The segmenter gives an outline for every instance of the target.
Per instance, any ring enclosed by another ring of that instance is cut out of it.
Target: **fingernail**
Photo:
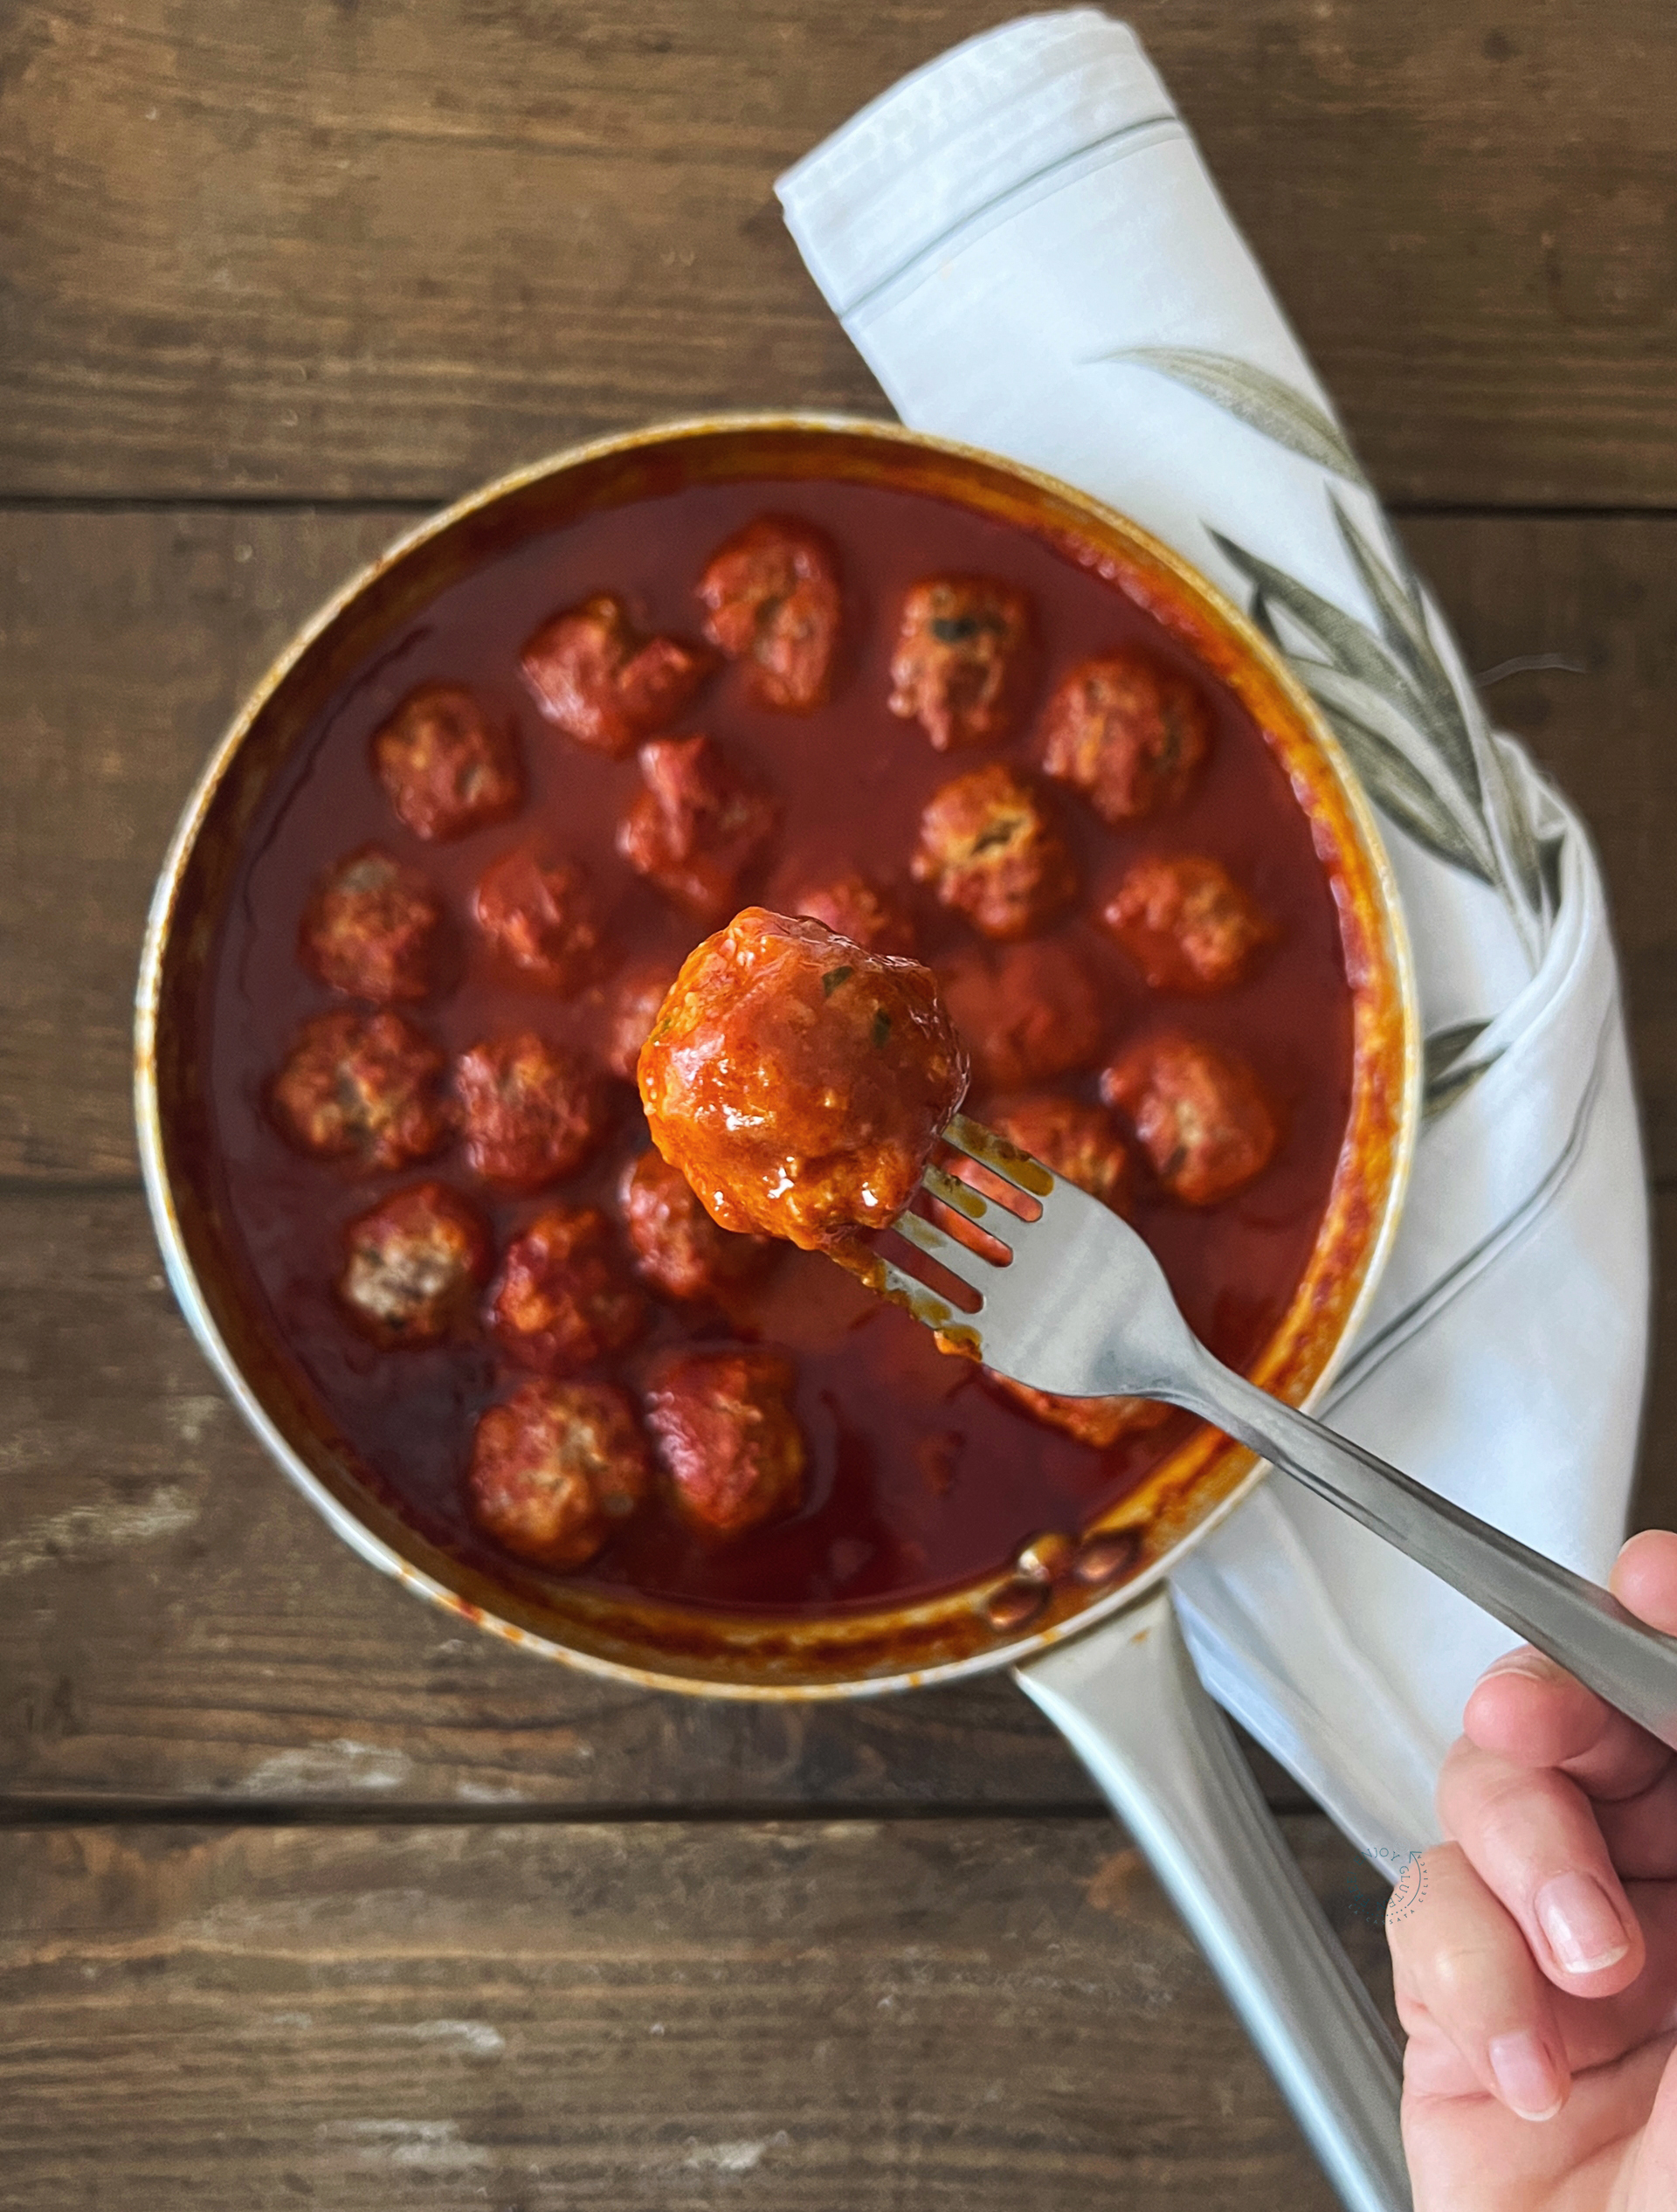
[[[1545,2121],[1558,2112],[1563,2101],[1563,2087],[1542,2043],[1536,2034],[1527,2029],[1490,2041],[1487,2053],[1499,2091],[1505,2103],[1521,2118],[1532,2121]]]
[[[1571,1872],[1553,1878],[1536,1895],[1535,1911],[1557,1963],[1570,1974],[1581,1975],[1610,1967],[1626,1955],[1631,1945],[1618,1913],[1596,1882],[1582,1873]]]
[[[1520,1648],[1503,1656],[1490,1664],[1484,1671],[1484,1678],[1512,1673],[1547,1683],[1553,1681],[1560,1670],[1542,1655],[1528,1648]]]

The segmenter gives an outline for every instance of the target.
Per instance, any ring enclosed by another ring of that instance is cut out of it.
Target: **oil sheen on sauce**
[[[500,1248],[554,1193],[507,1200],[476,1189],[458,1149],[396,1176],[354,1177],[292,1151],[268,1119],[266,1089],[301,1021],[338,1001],[297,962],[298,926],[312,887],[337,859],[374,839],[425,874],[444,895],[453,931],[452,987],[408,1013],[449,1051],[521,1027],[602,1052],[611,982],[568,1004],[509,978],[473,939],[470,895],[487,863],[530,835],[588,868],[621,961],[681,957],[703,933],[616,856],[614,825],[639,786],[636,762],[592,753],[546,724],[523,687],[517,652],[542,619],[597,591],[622,592],[647,630],[698,635],[697,575],[718,543],[763,511],[806,516],[831,534],[843,562],[846,645],[831,704],[806,718],[754,708],[736,667],[714,677],[673,734],[706,729],[776,787],[784,812],[777,847],[740,896],[770,904],[852,867],[904,887],[920,808],[943,780],[985,760],[1028,757],[1034,712],[1012,746],[944,756],[885,707],[897,606],[908,585],[950,570],[1003,577],[1032,595],[1042,646],[1037,697],[1075,660],[1136,643],[1193,674],[1214,716],[1212,754],[1186,805],[1114,832],[1069,791],[1059,809],[1082,866],[1084,903],[1066,929],[1104,980],[1110,1052],[1150,1027],[1179,1026],[1246,1056],[1281,1109],[1285,1137],[1271,1166],[1230,1201],[1197,1212],[1141,1187],[1135,1223],[1159,1256],[1190,1324],[1225,1360],[1249,1361],[1280,1321],[1314,1244],[1346,1127],[1351,1072],[1351,1010],[1333,899],[1285,778],[1245,709],[1115,587],[1032,536],[931,497],[874,487],[802,482],[699,486],[602,514],[529,542],[448,588],[348,682],[300,738],[252,828],[211,966],[209,1076],[226,1209],[259,1302],[371,1488],[427,1538],[486,1572],[530,1582],[466,1517],[461,1485],[476,1415],[519,1379],[485,1337],[447,1349],[381,1352],[356,1334],[334,1297],[344,1225],[394,1187],[437,1174],[482,1204]],[[925,1594],[1000,1567],[1031,1535],[1080,1528],[1182,1441],[1186,1415],[1101,1453],[1042,1426],[997,1398],[970,1362],[941,1355],[919,1324],[875,1301],[827,1260],[789,1249],[731,1312],[659,1302],[647,1336],[607,1370],[633,1389],[658,1353],[680,1342],[770,1341],[793,1352],[811,1469],[798,1514],[728,1545],[708,1546],[655,1503],[582,1573],[591,1584],[694,1604],[797,1614]],[[398,824],[369,763],[370,736],[411,688],[425,681],[463,681],[516,722],[529,789],[523,815],[451,844],[424,845]],[[1153,994],[1093,918],[1128,865],[1146,852],[1209,854],[1223,861],[1280,924],[1280,940],[1232,991],[1190,1000]],[[619,1170],[648,1141],[632,1089],[619,1085],[613,1138],[557,1195],[613,1209]],[[913,894],[921,957],[934,964],[976,942],[966,923]],[[1093,1098],[1093,1073],[1056,1086]]]

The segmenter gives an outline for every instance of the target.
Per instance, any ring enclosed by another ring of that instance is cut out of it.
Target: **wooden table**
[[[1328,2208],[1328,2193],[1195,1953],[1067,1753],[1002,1683],[825,1711],[701,1706],[543,1668],[448,1624],[360,1566],[265,1463],[175,1314],[146,1223],[128,1120],[128,1003],[143,908],[166,836],[209,743],[292,626],[406,520],[503,467],[596,431],[721,405],[883,406],[799,265],[769,192],[776,172],[904,70],[1013,10],[980,0],[639,0],[611,9],[563,0],[9,0],[0,24],[0,2207],[67,2207],[741,2206],[831,2212],[925,2206]],[[1141,0],[1132,11],[1480,670],[1542,659],[1496,685],[1494,707],[1585,807],[1616,896],[1664,1247],[1677,1234],[1677,925],[1671,921],[1677,568],[1677,66],[1657,1]],[[1306,1869],[1378,1986],[1377,1888],[1322,1818],[1266,1769]],[[1665,1360],[1652,1400],[1643,1517],[1677,1518],[1677,1362]]]

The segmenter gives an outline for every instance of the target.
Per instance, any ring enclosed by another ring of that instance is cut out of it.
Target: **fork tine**
[[[911,1275],[865,1246],[847,1247],[837,1245],[828,1248],[828,1256],[860,1280],[870,1290],[908,1310],[913,1317],[935,1331],[948,1324],[957,1326],[970,1323],[972,1318]],[[904,1216],[894,1226],[901,1230],[903,1220],[918,1217]]]
[[[905,1212],[892,1226],[897,1234],[932,1258],[970,1288],[982,1293],[982,1283],[972,1279],[974,1269],[992,1268],[995,1263],[921,1215]]]
[[[969,1116],[958,1114],[953,1116],[942,1133],[942,1141],[969,1156],[1025,1194],[1041,1200],[1048,1196],[1053,1185],[1052,1173],[1029,1155]]]
[[[995,1237],[999,1243],[1006,1241],[991,1225],[992,1215],[1004,1220],[1019,1219],[963,1180],[952,1176],[941,1168],[929,1163],[921,1172],[921,1187],[956,1213],[976,1225],[982,1224],[986,1233]]]

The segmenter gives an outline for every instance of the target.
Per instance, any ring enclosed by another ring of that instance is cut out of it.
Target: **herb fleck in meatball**
[[[528,1032],[478,1043],[460,1056],[454,1073],[470,1165],[484,1181],[507,1190],[533,1190],[570,1173],[579,1167],[604,1135],[610,1118],[603,1087],[593,1068],[576,1054]]]
[[[651,1485],[651,1458],[631,1402],[625,1391],[608,1384],[532,1378],[521,1383],[507,1401],[487,1408],[477,1423],[466,1486],[469,1511],[478,1527],[508,1551],[542,1567],[562,1572],[585,1566],[642,1503]]]
[[[714,926],[733,908],[745,872],[763,855],[778,825],[778,808],[770,793],[727,758],[712,737],[696,736],[650,742],[640,748],[639,763],[644,785],[618,825],[617,848],[628,863],[695,918]]]
[[[938,999],[934,977],[918,964],[864,950],[807,917],[786,918],[751,907],[688,956],[639,1060],[639,1088],[653,1140],[724,1227],[784,1237],[806,1248],[822,1248],[852,1227],[885,1226],[907,1206],[940,1132],[958,1106],[966,1087],[966,1060]]]
[[[1078,887],[1076,868],[1042,792],[1008,765],[996,764],[964,774],[941,787],[923,810],[912,868],[915,880],[931,884],[941,903],[962,912],[982,934],[997,940],[1018,939],[1045,928],[1074,900]]]
[[[544,1209],[508,1247],[489,1301],[490,1326],[500,1344],[523,1365],[549,1372],[573,1372],[623,1349],[639,1334],[646,1321],[646,1299],[629,1275],[606,1215],[598,1207],[556,1205]]]
[[[337,1284],[340,1296],[355,1326],[385,1349],[436,1344],[470,1326],[477,1293],[489,1275],[491,1251],[487,1230],[475,1209],[445,1184],[429,1180],[393,1194],[349,1224],[346,1232],[347,1262]]]
[[[1108,1449],[1124,1436],[1156,1428],[1170,1418],[1172,1407],[1152,1400],[1129,1396],[1078,1398],[1059,1396],[1037,1390],[986,1370],[987,1379],[1004,1395],[1037,1420],[1094,1448]]]
[[[346,1010],[318,1015],[301,1027],[272,1089],[273,1113],[283,1131],[300,1150],[321,1157],[344,1158],[364,1171],[392,1170],[424,1158],[439,1149],[450,1135],[450,1120],[438,1087],[446,1061],[441,1050],[404,1018],[389,1011],[369,1014]]]
[[[900,900],[859,873],[851,871],[801,892],[789,902],[792,911],[822,922],[834,932],[868,950],[912,957],[916,948],[913,921]]]
[[[1233,1055],[1186,1036],[1169,1035],[1147,1040],[1133,1047],[1105,1070],[1101,1078],[1102,1098],[1127,1115],[1158,1179],[1171,1194],[1190,1206],[1211,1206],[1249,1183],[1269,1163],[1280,1137],[1274,1116],[1251,1068]]]
[[[1097,1063],[1105,1033],[1100,991],[1088,965],[1074,948],[1057,939],[1010,946],[994,953],[976,949],[951,962],[942,977],[945,1006],[972,1059],[976,1082],[987,1090],[1015,1090]]]
[[[1047,774],[1080,788],[1102,819],[1115,826],[1181,800],[1207,754],[1210,743],[1210,718],[1203,699],[1191,683],[1142,653],[1123,652],[1083,662],[1066,674],[1049,701],[1041,728],[1041,759]]]
[[[673,722],[692,699],[715,663],[707,647],[669,637],[644,638],[633,629],[623,602],[613,594],[599,594],[553,619],[527,642],[521,655],[524,674],[544,715],[569,735],[596,750],[618,756]]]
[[[825,703],[841,619],[836,552],[822,532],[794,518],[763,515],[719,547],[704,570],[698,591],[706,612],[705,635],[731,660],[745,661],[751,694],[764,707],[802,713]]]
[[[790,1358],[770,1349],[750,1349],[680,1354],[664,1362],[647,1395],[646,1417],[680,1511],[700,1532],[714,1538],[730,1538],[795,1510],[801,1502],[807,1454],[805,1441],[791,1401],[796,1374]]]
[[[439,902],[426,879],[376,845],[367,845],[341,862],[318,889],[303,919],[300,950],[305,964],[331,988],[375,1003],[423,999],[435,986],[442,917]]]
[[[639,1274],[657,1291],[683,1301],[712,1299],[761,1273],[774,1248],[769,1239],[723,1230],[711,1217],[680,1172],[650,1149],[627,1165],[620,1184],[620,1199],[625,1228]]]
[[[1171,859],[1149,858],[1136,861],[1102,911],[1102,922],[1137,964],[1149,986],[1204,993],[1225,988],[1239,979],[1255,951],[1275,935],[1272,923],[1217,860],[1205,857],[1184,855]]]
[[[428,840],[451,840],[507,817],[521,805],[524,778],[511,729],[492,720],[471,692],[457,685],[432,684],[413,691],[371,742],[375,768],[399,819],[415,835]]]
[[[585,871],[575,861],[543,859],[533,846],[521,846],[502,855],[486,872],[477,887],[473,908],[477,926],[502,957],[530,981],[562,997],[573,996],[596,977],[604,960],[604,934]]]
[[[679,970],[679,962],[649,961],[629,969],[618,978],[611,999],[605,1061],[611,1073],[631,1083],[635,1082],[639,1054]]]
[[[1015,721],[1030,632],[1029,604],[1024,593],[997,581],[967,575],[929,578],[914,586],[905,598],[891,670],[890,711],[902,718],[917,718],[938,750],[997,742],[1008,736]]]
[[[1059,1175],[1122,1215],[1129,1209],[1129,1172],[1128,1150],[1110,1114],[1104,1108],[1052,1093],[1018,1099],[991,1116],[991,1124],[998,1132]]]

